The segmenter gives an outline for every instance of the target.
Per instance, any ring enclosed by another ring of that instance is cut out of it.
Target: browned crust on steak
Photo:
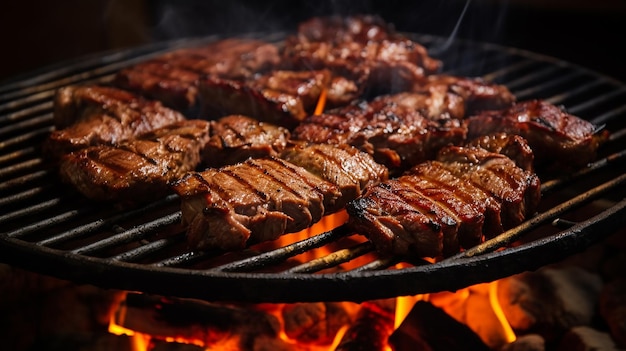
[[[210,169],[200,173],[189,173],[173,186],[182,199],[183,222],[188,225],[188,239],[191,246],[199,249],[218,248],[226,250],[241,249],[249,242],[273,240],[284,234],[298,231],[306,228],[318,221],[323,215],[337,210],[336,203],[341,200],[341,194],[337,186],[322,179],[297,166],[276,158],[250,159],[242,163],[217,169]]]
[[[54,110],[54,116],[57,126],[57,130],[53,131],[44,144],[44,152],[49,156],[56,159],[67,153],[89,146],[100,145],[115,145],[130,139],[135,138],[167,125],[184,120],[184,116],[177,112],[164,106],[158,101],[148,100],[126,91],[115,88],[99,86],[70,86],[59,89],[56,96]]]
[[[203,151],[209,137],[209,123],[201,120],[190,120],[172,124],[144,135],[139,139],[134,139],[120,144],[115,147],[106,145],[92,146],[66,155],[62,158],[59,171],[62,179],[72,185],[88,198],[100,201],[118,201],[124,203],[140,203],[157,198],[170,192],[169,183],[181,177],[185,173],[193,170],[200,164]]]
[[[290,135],[289,131],[285,128],[262,122],[246,116],[238,115],[229,115],[212,122],[211,137],[207,146],[207,151],[205,161],[208,166],[213,167],[219,167],[244,161],[248,158],[259,158],[269,156],[276,156],[286,148]]]
[[[486,111],[468,118],[466,122],[468,126],[468,138],[473,138],[489,134],[500,132],[519,135],[525,138],[533,151],[535,156],[535,166],[544,166],[550,163],[555,167],[563,167],[568,169],[583,166],[595,159],[598,147],[607,137],[607,133],[598,133],[598,127],[583,119],[568,113],[561,108],[542,100],[532,100],[517,103],[509,108],[500,110]]]

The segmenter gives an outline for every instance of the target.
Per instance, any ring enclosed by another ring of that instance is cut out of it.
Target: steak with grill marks
[[[475,147],[450,146],[443,149],[436,159],[417,165],[401,176],[366,188],[364,195],[348,203],[349,224],[353,230],[367,236],[381,253],[433,257],[447,256],[456,253],[461,248],[468,248],[480,242],[520,223],[534,213],[540,199],[539,179],[535,174],[521,169],[506,156]]]
[[[300,145],[288,148],[281,154],[281,158],[306,169],[310,172],[340,187],[343,199],[353,199],[360,195],[367,184],[374,183],[388,178],[388,171],[385,167],[375,162],[371,156],[355,148],[345,144],[336,145],[322,144],[306,145]]]
[[[286,148],[290,135],[287,129],[273,125],[269,123],[264,123],[250,117],[239,115],[230,115],[211,122],[211,136],[207,146],[207,150],[205,162],[209,167],[219,167],[244,161],[248,158],[259,158],[267,156],[276,156]]]
[[[156,129],[185,119],[183,115],[164,106],[158,101],[148,100],[130,92],[110,87],[90,85],[91,86],[70,86],[59,89],[55,95],[53,116],[57,130],[53,131],[44,144],[44,150],[46,154],[56,159],[67,153],[86,147],[101,144],[114,145],[150,132]]]
[[[314,111],[317,102],[323,90],[328,87],[331,79],[330,72],[325,70],[317,71],[273,71],[268,74],[245,81],[219,78],[214,76],[206,76],[199,81],[199,86],[201,105],[201,114],[207,118],[214,118],[226,115],[235,114],[247,115],[262,121],[292,128]]]
[[[396,174],[420,162],[433,158],[441,147],[452,144],[461,144],[466,138],[466,128],[460,120],[446,118],[435,120],[428,118],[414,108],[410,108],[393,101],[393,97],[377,99],[369,103],[365,102],[355,103],[343,108],[335,109],[320,115],[310,116],[293,130],[292,135],[293,139],[316,143],[347,144],[354,146],[372,155],[376,161],[388,167],[392,174]]]
[[[480,136],[500,132],[520,135],[526,139],[535,156],[535,166],[545,166],[551,162],[552,167],[571,168],[583,166],[595,159],[598,147],[608,136],[606,132],[600,132],[598,127],[583,119],[568,113],[561,108],[542,100],[532,100],[517,103],[511,107],[506,109],[486,111],[470,117],[466,121],[468,128],[468,138],[472,139]]]
[[[200,77],[206,75],[229,79],[244,80],[255,74],[269,70],[278,64],[279,60],[278,48],[273,44],[251,39],[237,39],[233,38],[213,42],[202,46],[177,50],[127,68],[120,71],[114,79],[114,84],[125,89],[137,92],[147,97],[160,100],[168,106],[190,115],[196,113],[198,109],[198,90],[197,83]]]
[[[276,158],[249,159],[239,164],[189,173],[175,183],[174,188],[182,200],[183,223],[188,226],[187,233],[190,246],[200,249],[219,248],[225,250],[241,249],[248,243],[273,240],[284,234],[303,230],[320,220],[322,216],[343,209],[348,201],[353,200],[363,187],[386,177],[385,169],[374,163],[370,156],[349,147],[335,147],[316,145],[305,146],[299,145],[292,150],[285,151],[282,155],[300,165]]]
[[[125,204],[143,202],[157,198],[171,192],[168,183],[181,177],[187,172],[194,170],[201,162],[205,147],[209,138],[209,122],[200,120],[186,120],[171,124],[135,139],[121,143],[116,146],[100,145],[86,148],[67,154],[61,159],[59,172],[62,179],[72,185],[88,198],[100,201],[118,201]]]
[[[373,95],[388,92],[406,91],[416,82],[428,75],[437,72],[441,66],[441,62],[429,56],[425,47],[395,32],[391,26],[377,16],[354,16],[346,17],[333,16],[313,18],[300,24],[297,34],[286,38],[282,64],[289,69],[303,70],[314,69],[329,69],[336,75],[346,77],[357,82],[364,90]]]

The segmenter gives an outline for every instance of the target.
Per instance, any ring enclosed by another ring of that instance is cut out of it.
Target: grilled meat
[[[531,100],[517,103],[510,108],[499,110],[485,111],[474,116],[469,117],[466,121],[468,128],[468,137],[473,138],[498,132],[516,134],[525,138],[533,151],[535,156],[536,166],[550,163],[554,166],[569,168],[583,166],[595,158],[598,147],[607,136],[606,133],[598,133],[598,127],[587,121],[568,113],[561,108],[541,100]]]
[[[183,223],[188,226],[187,233],[189,245],[199,249],[218,248],[225,250],[242,249],[250,239],[251,242],[273,240],[284,234],[301,230],[320,220],[323,215],[338,210],[337,204],[341,199],[341,194],[337,186],[314,175],[304,169],[277,158],[270,157],[262,159],[249,159],[242,163],[217,169],[209,169],[200,173],[189,173],[174,185],[174,189],[182,198]]]
[[[71,184],[87,197],[98,201],[119,201],[125,203],[134,203],[152,200],[170,192],[169,183],[183,176],[186,172],[194,170],[200,163],[204,152],[204,148],[209,139],[210,122],[199,120],[185,120],[155,130],[138,138],[121,143],[116,146],[102,145],[88,147],[65,155],[60,161],[60,175],[64,181]]]
[[[225,250],[242,249],[247,243],[273,240],[284,234],[302,230],[320,220],[322,216],[343,209],[348,200],[352,200],[363,187],[386,176],[385,170],[374,163],[368,155],[346,147],[334,148],[327,146],[313,145],[306,147],[299,145],[294,150],[286,151],[282,155],[305,167],[277,158],[249,159],[239,164],[189,173],[173,186],[182,199],[183,222],[187,225],[188,241],[192,247],[200,249],[219,248]]]
[[[242,81],[223,79],[213,76],[207,76],[200,80],[199,85],[202,115],[209,118],[213,118],[231,114],[238,114],[250,116],[262,121],[291,128],[295,126],[307,116],[313,113],[322,90],[327,88],[330,82],[330,73],[326,70],[318,71],[275,71],[250,80]]]
[[[387,169],[383,166],[377,163],[367,154],[345,144],[338,145],[320,144],[315,144],[306,146],[302,145],[291,147],[287,149],[281,154],[281,158],[294,164],[304,168],[323,179],[337,185],[340,188],[343,198],[348,199],[355,198],[360,195],[367,184],[387,179],[388,175]]]
[[[466,130],[461,121],[454,119],[448,119],[434,120],[427,117],[414,108],[410,108],[397,103],[392,96],[376,99],[369,103],[364,102],[352,104],[346,107],[332,110],[320,115],[310,116],[293,130],[292,137],[296,140],[301,140],[315,143],[348,144],[356,147],[372,155],[376,161],[388,167],[392,173],[397,173],[415,164],[434,157],[437,151],[443,146],[462,143],[466,136]]]
[[[184,115],[165,107],[159,101],[147,100],[137,95],[115,88],[100,86],[70,86],[59,89],[56,94],[54,108],[54,119],[57,130],[53,131],[50,135],[44,146],[46,154],[56,159],[65,154],[78,149],[99,144],[115,145],[172,123],[184,120]]]
[[[259,158],[267,156],[277,156],[287,145],[290,135],[287,129],[267,123],[260,122],[255,119],[246,116],[238,115],[231,115],[212,122],[210,139],[207,145],[207,154],[204,162],[211,167],[219,167],[244,161],[246,158]]]
[[[414,83],[439,70],[441,62],[429,56],[425,47],[396,33],[391,26],[378,17],[372,16],[359,16],[345,17],[333,16],[331,17],[318,17],[302,23],[299,27],[297,34],[287,38],[283,52],[284,65],[291,69],[301,70],[314,69],[330,69],[334,74],[352,79],[366,91],[372,94],[403,91],[411,87]]]
[[[516,97],[512,94],[506,86],[486,81],[481,78],[462,77],[447,75],[432,75],[427,77],[425,81],[418,81],[413,88],[412,92],[428,92],[436,97],[438,95],[450,94],[463,100],[464,111],[463,116],[471,115],[483,110],[490,110],[501,109],[509,107],[516,101]],[[442,100],[441,98],[437,99],[433,98],[434,101]]]
[[[493,152],[505,155],[514,161],[517,166],[527,171],[534,171],[534,154],[532,150],[525,139],[518,135],[503,133],[496,133],[478,137],[470,141],[467,145],[481,148]]]
[[[436,159],[417,165],[400,177],[367,187],[364,195],[348,203],[349,224],[355,231],[367,236],[382,254],[416,255],[430,257],[447,256],[478,243],[485,237],[492,237],[516,225],[535,212],[540,196],[538,176],[518,167],[506,156],[475,147],[450,146],[443,149]]]
[[[257,73],[267,71],[279,63],[279,52],[275,45],[261,41],[246,39],[225,39],[199,47],[180,49],[122,70],[116,75],[114,82],[117,86],[140,93],[145,96],[162,101],[165,105],[182,111],[188,114],[194,113],[198,108],[198,93],[197,82],[200,77],[206,75],[228,79],[244,80]]]

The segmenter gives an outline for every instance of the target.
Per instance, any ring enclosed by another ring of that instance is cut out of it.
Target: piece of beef
[[[72,185],[88,198],[100,201],[115,201],[128,204],[149,201],[171,192],[169,183],[182,177],[185,173],[193,170],[200,164],[209,136],[210,123],[202,120],[184,120],[155,130],[138,138],[121,143],[116,146],[102,145],[89,147],[67,154],[61,159],[59,172],[62,179]]]
[[[375,162],[370,155],[346,144],[335,145],[323,144],[314,144],[312,145],[298,145],[288,148],[281,154],[281,158],[306,169],[310,172],[338,186],[344,199],[352,199],[357,197],[368,184],[388,179],[388,171],[385,167]]]
[[[207,146],[207,154],[204,162],[211,167],[219,167],[244,161],[248,158],[259,158],[269,156],[277,156],[284,150],[287,145],[290,135],[289,131],[285,128],[276,126],[269,123],[264,123],[250,117],[239,115],[231,115],[223,117],[216,121],[212,121],[211,132],[211,136]]]
[[[279,62],[279,53],[276,45],[258,40],[250,39],[231,38],[213,42],[198,47],[179,49],[122,70],[114,77],[114,84],[121,87],[161,101],[168,106],[189,114],[197,113],[198,107],[198,91],[197,84],[200,77],[206,75],[228,79],[242,80],[275,67]]]
[[[425,81],[420,81],[415,84],[412,91],[415,92],[429,92],[441,94],[447,93],[455,95],[462,99],[465,111],[464,116],[475,114],[483,110],[490,110],[501,109],[509,107],[515,103],[516,98],[506,86],[487,81],[481,78],[475,77],[467,77],[437,74],[428,76]]]
[[[331,16],[314,18],[300,24],[297,34],[287,38],[283,52],[283,64],[290,69],[304,70],[309,69],[330,69],[335,75],[342,76],[355,81],[368,94],[376,95],[382,93],[403,91],[413,86],[416,81],[423,80],[425,76],[437,72],[441,66],[441,62],[429,56],[425,47],[395,32],[392,27],[377,16],[351,16],[345,17]]]
[[[525,139],[518,135],[503,133],[496,133],[478,137],[470,141],[467,145],[481,148],[493,152],[505,155],[516,163],[516,165],[524,170],[533,172],[534,168],[534,154],[532,150]]]
[[[225,250],[242,249],[247,243],[273,240],[284,234],[302,230],[319,221],[322,216],[344,209],[346,203],[360,194],[362,189],[368,185],[386,179],[387,173],[385,168],[375,163],[369,155],[348,146],[310,145],[295,145],[285,150],[281,155],[284,159],[273,158],[249,159],[242,163],[226,167],[210,169],[200,173],[189,173],[173,186],[182,199],[183,222],[189,227],[187,231],[190,245],[197,249],[220,248]]]
[[[44,143],[44,152],[53,159],[57,159],[65,154],[85,147],[102,144],[115,145],[127,140],[143,135],[161,127],[184,120],[184,115],[165,107],[158,101],[148,100],[130,92],[110,87],[89,85],[87,86],[70,86],[58,89],[54,102],[54,117],[56,128]]]
[[[245,81],[218,78],[214,76],[206,76],[199,81],[199,88],[201,100],[201,114],[206,118],[217,118],[225,115],[236,114],[249,116],[261,121],[292,128],[306,117],[314,112],[317,103],[323,90],[329,86],[331,76],[329,71],[325,70],[317,71],[273,71],[268,74]]]
[[[417,165],[400,177],[367,187],[364,195],[348,203],[349,225],[357,232],[367,236],[382,254],[412,255],[431,257],[447,256],[474,245],[520,223],[534,213],[540,198],[539,180],[537,176],[518,167],[506,156],[476,147],[465,147],[452,146],[443,148],[436,159]]]
[[[479,114],[469,117],[466,121],[468,128],[468,138],[472,139],[480,136],[500,132],[520,135],[527,140],[535,156],[535,166],[543,166],[571,168],[583,166],[595,159],[599,145],[607,138],[606,132],[600,132],[598,127],[583,119],[568,113],[561,108],[542,100],[531,100],[517,103],[511,107],[506,109],[485,111]]]
[[[392,174],[397,174],[420,162],[434,158],[436,153],[441,147],[452,144],[461,144],[466,138],[466,128],[460,120],[445,118],[438,120],[430,119],[414,108],[409,108],[396,102],[391,98],[380,98],[369,103],[363,102],[355,103],[343,108],[332,110],[320,115],[310,116],[293,130],[292,135],[293,139],[316,143],[347,144],[354,146],[372,155],[376,161],[388,167]]]
[[[190,246],[197,249],[219,248],[225,250],[243,249],[249,242],[273,240],[284,234],[302,230],[319,221],[323,215],[337,211],[337,203],[341,202],[342,195],[337,186],[314,175],[303,168],[277,158],[250,159],[235,165],[189,173],[173,185],[174,189],[182,198],[181,206],[184,223],[187,227],[187,235]]]

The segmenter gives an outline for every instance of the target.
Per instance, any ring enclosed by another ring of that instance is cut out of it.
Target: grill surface
[[[93,56],[42,70],[0,86],[0,261],[44,274],[103,287],[209,300],[233,300],[255,302],[357,301],[455,289],[500,278],[555,262],[582,250],[625,227],[626,205],[624,186],[624,142],[626,110],[626,86],[617,81],[563,61],[515,49],[482,43],[459,41],[448,43],[442,38],[417,34],[409,34],[444,62],[445,74],[480,76],[507,86],[521,100],[540,98],[566,107],[569,112],[603,126],[612,132],[611,140],[603,147],[599,160],[583,170],[558,179],[540,174],[544,199],[538,215],[519,226],[473,249],[436,263],[377,257],[372,246],[343,226],[279,248],[256,247],[237,254],[191,251],[186,248],[177,197],[172,195],[145,206],[127,210],[91,203],[58,181],[55,168],[41,158],[39,146],[52,128],[52,97],[57,88],[71,84],[106,82],[119,69],[169,50],[219,39],[215,37],[175,41]],[[325,249],[323,257],[293,265],[294,257]],[[284,38],[284,33],[254,35],[261,39],[278,42]]]

